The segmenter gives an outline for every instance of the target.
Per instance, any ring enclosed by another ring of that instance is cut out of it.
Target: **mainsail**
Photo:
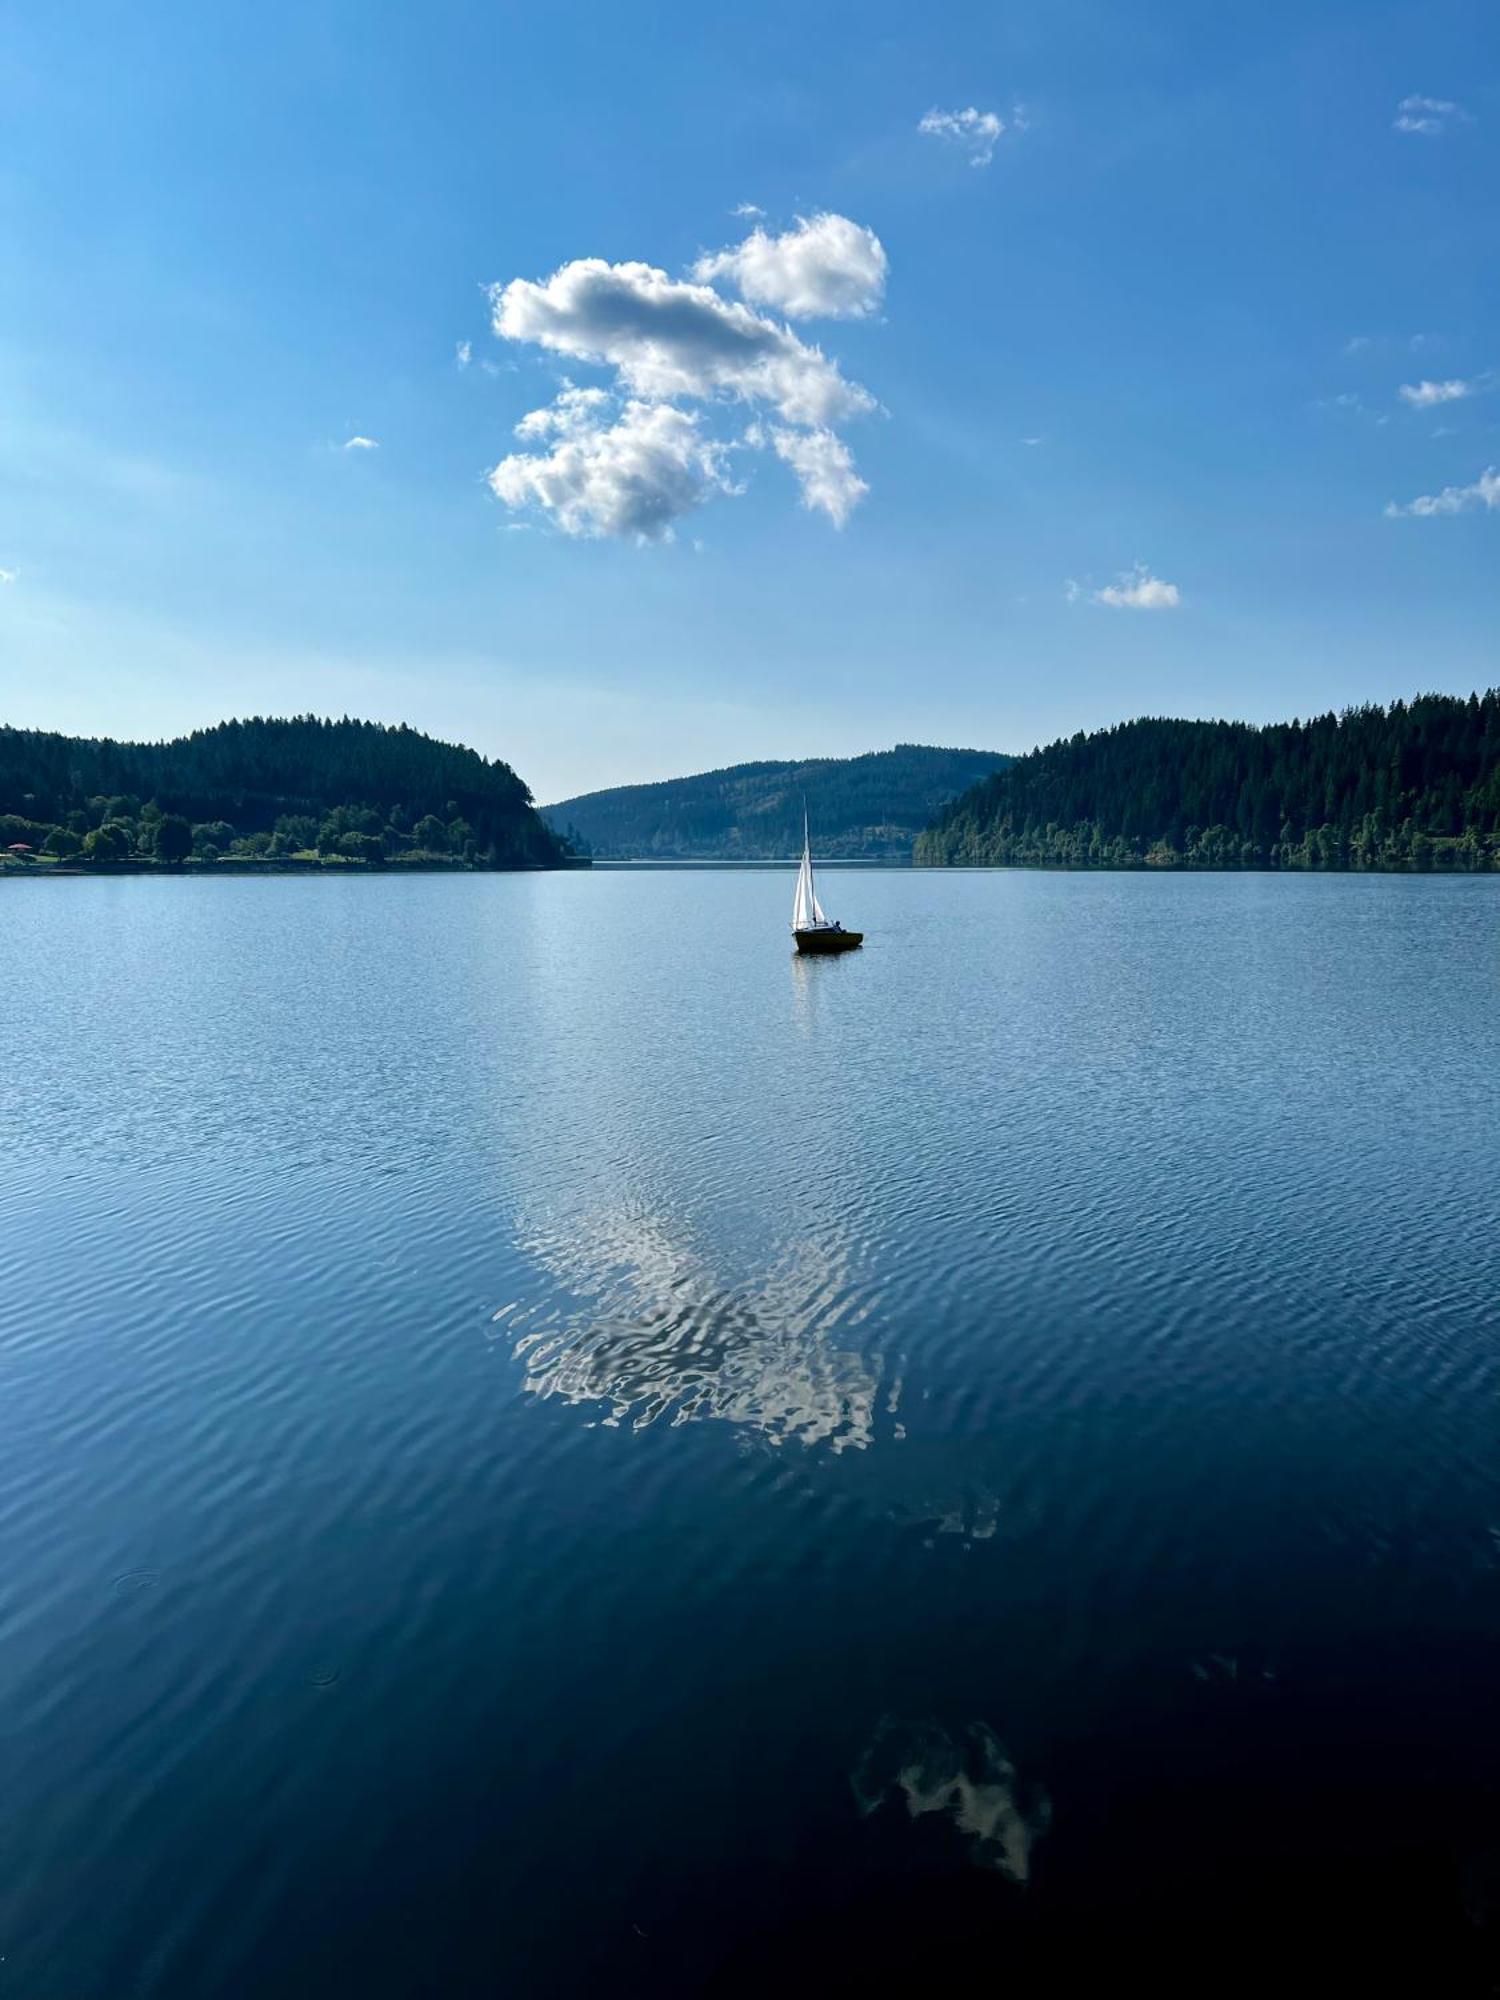
[[[806,814],[804,818],[804,848],[797,879],[792,926],[794,930],[804,930],[826,925],[828,921],[818,901],[815,889]]]

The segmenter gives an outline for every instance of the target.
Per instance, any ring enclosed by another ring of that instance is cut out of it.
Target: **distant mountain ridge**
[[[1013,762],[949,804],[916,843],[918,865],[1396,870],[1500,868],[1500,688],[1482,695],[1428,695],[1273,725],[1147,717],[1054,743]]]
[[[917,834],[951,799],[1012,761],[1003,753],[898,743],[893,749],[843,758],[754,762],[651,784],[618,787],[566,799],[540,809],[551,827],[601,859],[723,860],[784,858],[801,850],[805,797],[817,854],[823,858],[901,859],[910,855]]]

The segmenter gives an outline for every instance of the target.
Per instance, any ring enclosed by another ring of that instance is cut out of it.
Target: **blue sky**
[[[1016,748],[1146,711],[1273,718],[1433,687],[1466,691],[1499,680],[1500,415],[1500,17],[1490,0],[989,4],[705,7],[298,0],[72,5],[6,10],[0,73],[0,718],[91,733],[161,735],[237,713],[318,710],[406,720],[510,759],[542,798],[759,756],[852,752],[901,739]]]

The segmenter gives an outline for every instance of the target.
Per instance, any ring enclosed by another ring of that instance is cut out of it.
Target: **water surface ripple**
[[[790,957],[780,874],[699,871],[552,877],[19,883],[0,894],[5,1199],[0,1205],[0,1988],[23,1997],[844,1990],[864,1976],[1064,1966],[1086,1936],[1139,1940],[1164,1979],[1189,1938],[1212,1955],[1245,1924],[1310,1939],[1337,1979],[1417,1941],[1431,1991],[1486,1991],[1500,1918],[1500,1307],[1500,881],[850,872],[839,897],[870,943],[847,960]]]

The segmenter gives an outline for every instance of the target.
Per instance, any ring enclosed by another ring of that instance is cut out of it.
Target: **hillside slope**
[[[388,856],[417,849],[485,865],[550,865],[562,859],[561,844],[536,812],[528,789],[510,766],[405,727],[305,716],[228,721],[169,742],[135,743],[0,727],[0,816],[6,820],[8,839],[41,848],[56,828],[53,851],[69,852],[107,823],[129,834],[129,851],[150,852],[150,830],[164,816],[181,817],[193,827],[195,851],[277,853],[345,839],[372,841]],[[344,850],[378,860],[374,848]]]
[[[916,836],[945,802],[1010,761],[1000,753],[899,744],[892,750],[839,759],[751,763],[653,784],[622,787],[583,795],[542,808],[543,815],[558,832],[576,836],[599,859],[781,859],[800,851],[805,798],[817,853],[824,858],[905,858]]]
[[[1144,719],[1053,743],[979,783],[944,809],[916,844],[918,864],[1400,869],[1438,867],[1481,869],[1500,866],[1500,690],[1480,697],[1429,696],[1264,727],[1232,722]]]

